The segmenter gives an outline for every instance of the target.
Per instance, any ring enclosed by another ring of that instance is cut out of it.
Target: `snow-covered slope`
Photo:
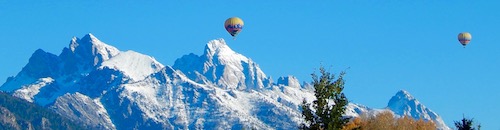
[[[59,114],[69,118],[70,119],[81,124],[86,124],[87,126],[91,126],[91,128],[102,129],[116,129],[110,118],[106,110],[103,106],[99,99],[92,99],[87,96],[81,94],[77,92],[72,94],[68,93],[58,98],[50,108],[54,110]]]
[[[298,125],[300,112],[295,108],[299,104],[291,105],[295,107],[283,106],[280,102],[269,97],[281,92],[260,93],[255,91],[249,92],[244,91],[223,89],[213,85],[199,84],[190,80],[181,73],[167,66],[164,70],[154,74],[142,81],[124,85],[120,90],[117,99],[124,102],[135,102],[123,108],[132,108],[131,116],[141,112],[140,118],[134,118],[131,120],[140,119],[148,119],[134,121],[149,124],[157,122],[156,126],[163,128],[200,129],[234,129],[249,128],[268,129],[276,127],[281,128],[293,128]],[[114,119],[130,121],[129,115],[123,116],[122,112],[110,114]],[[125,126],[130,123],[118,124],[120,126]]]
[[[150,75],[161,70],[164,66],[153,58],[133,51],[125,51],[127,52],[123,52],[108,60],[103,62],[101,68],[107,67],[110,68],[121,71],[122,72],[126,75],[130,77],[132,80],[137,81],[141,80]]]
[[[33,102],[34,96],[38,94],[40,91],[41,87],[43,87],[47,85],[47,84],[51,84],[54,80],[52,78],[48,77],[49,78],[40,78],[39,81],[35,82],[35,83],[24,86],[21,88],[16,90],[13,94],[13,95],[22,99],[24,99],[28,101],[29,102]]]
[[[250,59],[232,50],[223,39],[212,40],[208,42],[202,55],[188,54],[176,60],[174,66],[163,65],[150,56],[131,51],[122,52],[115,48],[99,40],[93,34],[89,34],[80,39],[75,37],[59,56],[38,49],[30,59],[29,63],[15,77],[11,77],[0,88],[1,90],[26,100],[52,109],[62,115],[85,125],[89,128],[102,129],[248,129],[296,129],[303,120],[301,116],[300,105],[304,99],[311,103],[314,99],[314,95],[310,85],[301,85],[294,76],[280,77],[276,83],[266,76],[256,63]],[[350,103],[347,110],[346,116],[355,117],[363,113],[374,113],[388,109],[373,109],[362,105]],[[411,102],[396,103],[394,111],[397,115],[400,109],[405,113],[409,109],[397,107]],[[429,111],[417,112],[413,117],[425,116]],[[436,115],[429,115],[430,119],[441,119]],[[410,105],[411,109],[418,108]]]

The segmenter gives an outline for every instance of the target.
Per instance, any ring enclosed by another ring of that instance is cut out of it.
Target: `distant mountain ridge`
[[[447,127],[442,119],[439,115],[428,108],[427,108],[422,104],[408,92],[404,90],[402,90],[398,92],[397,91],[396,95],[391,98],[388,104],[387,108],[394,112],[397,115],[406,115],[411,117],[415,119],[419,119],[421,118],[428,121],[428,120],[432,120],[439,128],[445,128]]]
[[[303,99],[311,102],[314,98],[314,92],[305,86],[301,85],[295,77],[291,76],[281,77],[275,82],[262,71],[257,63],[239,53],[233,51],[223,39],[216,39],[208,42],[202,55],[191,54],[185,55],[175,61],[173,66],[161,64],[152,57],[133,51],[122,51],[99,40],[91,34],[87,34],[81,39],[74,37],[67,48],[58,56],[39,49],[31,57],[28,64],[14,77],[10,77],[0,88],[4,92],[51,109],[72,120],[92,128],[105,129],[240,129],[245,128],[268,129],[296,129],[303,120],[299,109]],[[403,94],[397,94],[389,103],[387,110],[391,110],[398,115],[410,115],[414,117],[425,117],[436,122],[443,129],[449,129],[438,115],[426,108],[404,90]],[[383,109],[374,109],[361,105],[350,103],[346,115],[354,117],[364,113],[372,113]]]

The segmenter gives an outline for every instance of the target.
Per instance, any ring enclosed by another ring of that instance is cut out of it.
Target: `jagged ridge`
[[[186,73],[189,78],[194,80],[199,83],[206,83],[211,82],[224,89],[236,89],[240,90],[251,89],[259,89],[271,86],[272,80],[266,76],[259,66],[250,59],[240,54],[233,51],[226,43],[223,39],[216,39],[218,40],[213,40],[208,43],[205,48],[204,54],[200,56],[193,54],[186,55],[176,60],[173,68],[180,70],[185,73]]]
[[[257,64],[250,59],[232,50],[223,39],[209,41],[202,55],[188,54],[176,60],[174,66],[165,66],[158,62],[152,57],[131,51],[122,52],[117,49],[102,42],[89,33],[81,39],[75,37],[70,42],[69,46],[58,56],[39,50],[34,53],[29,62],[18,75],[9,79],[1,86],[0,90],[8,92],[16,96],[49,108],[73,120],[97,129],[172,129],[176,128],[185,129],[239,129],[246,128],[269,129],[295,129],[303,120],[300,113],[299,106],[303,99],[311,102],[314,98],[313,92],[298,83],[294,76],[280,77],[277,83],[273,83],[272,79],[267,77]],[[349,104],[347,116],[357,116],[362,113],[371,112],[379,110],[355,104]]]

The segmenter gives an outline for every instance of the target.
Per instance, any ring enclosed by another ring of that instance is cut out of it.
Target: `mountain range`
[[[287,76],[279,77],[276,82],[265,74],[256,63],[249,58],[232,50],[223,39],[210,40],[206,45],[203,54],[197,55],[193,53],[185,55],[175,61],[172,66],[162,64],[150,56],[133,51],[122,51],[101,41],[92,34],[88,34],[81,38],[75,37],[71,39],[69,46],[64,48],[61,54],[57,55],[38,49],[32,54],[27,65],[14,77],[9,77],[5,83],[0,87],[1,91],[52,110],[64,117],[92,129],[247,129],[296,129],[304,121],[301,116],[300,106],[303,100],[311,102],[315,99],[312,87],[307,84],[300,84],[298,79],[293,76]],[[377,113],[381,111],[391,111],[399,116],[407,115],[417,119],[421,118],[435,122],[440,129],[449,129],[439,115],[427,108],[406,91],[402,90],[391,98],[386,108],[376,109],[353,103],[349,103],[345,116],[356,117],[364,113]]]

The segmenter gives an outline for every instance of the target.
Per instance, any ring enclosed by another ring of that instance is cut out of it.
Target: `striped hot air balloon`
[[[461,44],[465,47],[470,42],[472,38],[471,34],[467,32],[463,32],[458,34],[458,39]]]
[[[233,17],[229,18],[225,21],[224,26],[226,30],[234,39],[243,28],[244,24],[243,20],[239,19],[241,18],[236,17]]]

